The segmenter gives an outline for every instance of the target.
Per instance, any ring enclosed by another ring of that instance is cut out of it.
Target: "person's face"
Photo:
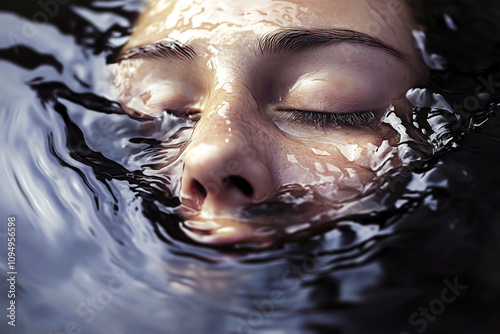
[[[411,32],[414,26],[404,2],[393,0],[181,0],[159,0],[152,2],[140,18],[133,34],[124,49],[115,79],[119,100],[126,109],[140,114],[158,117],[166,111],[173,116],[198,121],[180,159],[183,163],[181,182],[172,188],[181,198],[181,213],[185,220],[183,227],[186,233],[197,242],[216,245],[277,239],[277,229],[292,234],[323,220],[330,221],[340,214],[355,213],[340,208],[339,203],[356,203],[379,182],[381,171],[399,163],[389,142],[394,142],[394,132],[379,123],[391,107],[403,103],[406,91],[420,81],[425,71],[413,43]],[[166,165],[164,173],[172,173]]]

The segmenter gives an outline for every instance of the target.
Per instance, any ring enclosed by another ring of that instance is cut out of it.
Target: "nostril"
[[[228,176],[224,181],[225,184],[232,184],[238,188],[242,193],[249,197],[253,196],[253,189],[249,182],[247,181],[243,178],[236,176]]]
[[[193,186],[196,192],[204,199],[205,199],[207,195],[207,191],[203,185],[199,182],[195,180],[193,182]]]

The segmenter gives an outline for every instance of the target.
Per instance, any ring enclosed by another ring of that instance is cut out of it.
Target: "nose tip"
[[[271,174],[256,150],[238,144],[236,140],[232,140],[229,144],[224,141],[216,143],[201,143],[188,148],[184,160],[184,168],[181,187],[181,197],[195,209],[212,215],[233,214],[242,206],[263,200],[269,196],[273,189],[273,184]]]

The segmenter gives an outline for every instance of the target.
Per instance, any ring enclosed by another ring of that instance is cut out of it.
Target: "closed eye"
[[[196,110],[181,111],[173,110],[166,109],[165,112],[168,114],[178,117],[195,122],[199,121],[201,117],[201,112]]]
[[[290,113],[289,119],[292,121],[309,125],[319,128],[320,127],[324,129],[328,127],[334,127],[343,125],[355,127],[373,127],[375,117],[372,111],[366,111],[347,113],[339,113],[319,112],[299,110],[281,110],[281,111]]]

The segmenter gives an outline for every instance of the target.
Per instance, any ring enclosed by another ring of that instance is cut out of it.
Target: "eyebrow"
[[[336,45],[348,42],[379,49],[401,60],[407,61],[406,57],[401,51],[377,38],[361,32],[347,29],[338,29],[334,28],[328,29],[291,29],[281,29],[267,34],[260,38],[259,43],[259,48],[262,54],[299,53],[323,46]]]
[[[401,51],[377,38],[361,32],[347,29],[339,29],[335,28],[325,29],[302,29],[290,28],[277,30],[266,34],[259,38],[258,47],[262,54],[281,54],[285,53],[294,54],[303,52],[324,46],[337,45],[343,43],[353,43],[382,50],[400,60],[407,61],[406,57]],[[198,55],[192,46],[184,44],[174,39],[166,39],[156,43],[138,46],[121,51],[117,57],[116,63],[126,60],[136,58],[165,59],[192,60]]]
[[[153,44],[148,44],[122,50],[118,55],[116,61],[118,63],[125,60],[136,58],[165,59],[170,59],[172,58],[182,60],[193,60],[197,55],[193,47],[182,43],[173,39],[166,39]]]

